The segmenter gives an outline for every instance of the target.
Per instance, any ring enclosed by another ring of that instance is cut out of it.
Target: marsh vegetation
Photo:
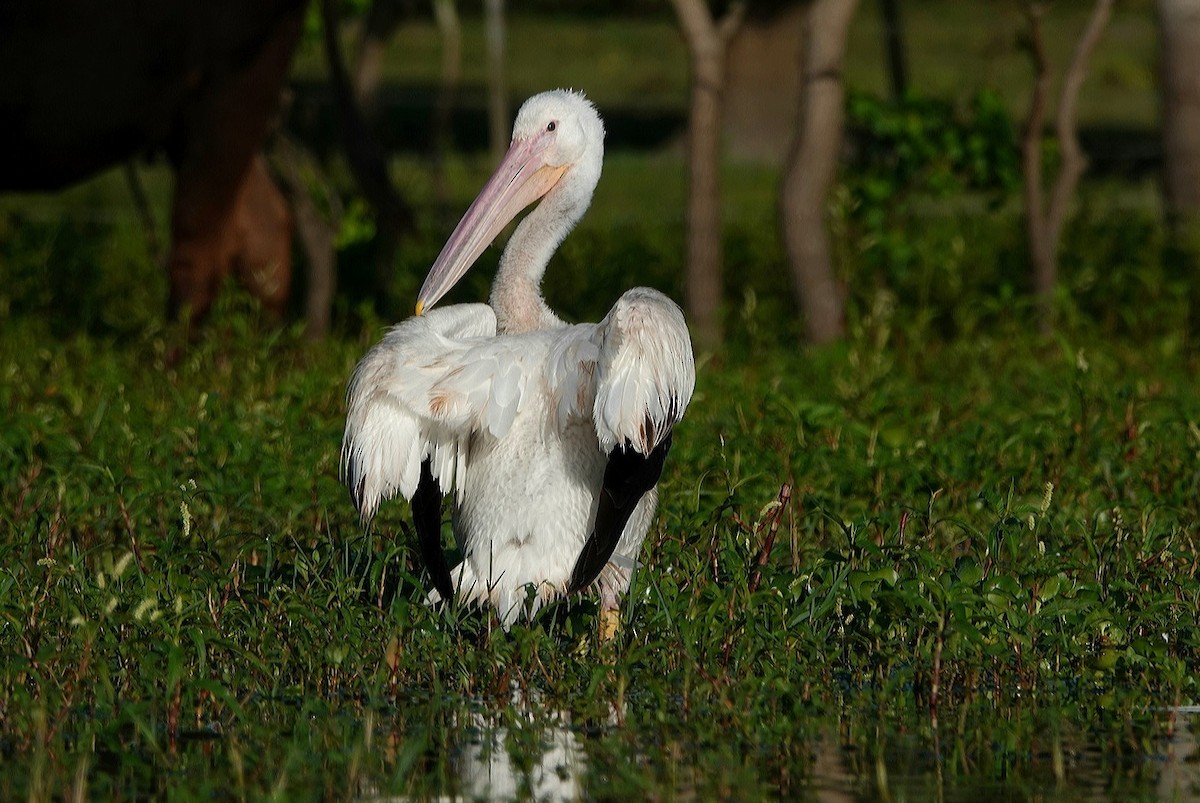
[[[802,349],[775,222],[773,168],[726,164],[726,346],[701,356],[697,389],[662,481],[660,509],[613,644],[597,644],[594,603],[582,599],[505,633],[484,613],[427,608],[418,563],[402,532],[407,506],[392,502],[364,533],[337,475],[345,383],[355,362],[396,315],[348,289],[337,299],[334,336],[312,343],[298,325],[272,324],[236,289],[224,294],[202,337],[188,345],[160,318],[166,280],[146,256],[143,224],[112,174],[56,198],[5,198],[0,209],[0,516],[0,798],[318,799],[471,796],[506,763],[515,768],[514,792],[621,798],[979,799],[1186,799],[1199,783],[1184,763],[1200,665],[1200,400],[1187,314],[1192,283],[1171,251],[1150,177],[1086,180],[1064,239],[1055,336],[1038,334],[1014,192],[1011,115],[983,94],[973,104],[914,103],[899,114],[865,98],[850,113],[882,143],[893,129],[911,160],[880,172],[868,151],[843,176],[830,205],[840,272],[849,290],[847,339],[835,345]],[[547,295],[569,318],[594,320],[626,286],[647,284],[680,296],[684,161],[672,150],[612,154],[592,210],[552,263]],[[397,266],[394,298],[410,299],[443,239],[424,159],[400,155],[392,173],[422,214]],[[453,195],[465,203],[490,165],[471,155],[450,162]],[[486,261],[458,294],[481,298],[491,269]],[[359,237],[348,231],[339,256],[352,276]],[[149,172],[150,194],[162,194],[165,178]]]

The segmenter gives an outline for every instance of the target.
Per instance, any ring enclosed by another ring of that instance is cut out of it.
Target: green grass
[[[0,797],[298,799],[465,794],[471,745],[492,740],[527,774],[567,717],[592,797],[814,797],[819,789],[911,799],[1023,795],[1069,800],[1080,788],[1104,788],[1116,799],[1151,799],[1172,705],[1197,702],[1200,649],[1197,523],[1200,519],[1200,398],[1195,394],[1196,356],[1186,347],[1188,276],[1172,261],[1153,183],[1086,182],[1065,236],[1055,338],[1035,335],[1019,210],[1014,193],[934,193],[916,180],[866,204],[854,173],[832,195],[831,220],[839,273],[849,287],[851,335],[836,347],[803,349],[775,219],[775,172],[741,164],[724,168],[728,346],[701,358],[697,390],[663,476],[661,508],[615,645],[599,648],[589,601],[505,634],[485,615],[427,610],[416,556],[401,531],[406,505],[387,504],[371,533],[363,533],[336,472],[345,383],[355,362],[408,305],[448,230],[432,212],[432,183],[419,157],[396,159],[392,175],[420,212],[417,231],[399,252],[391,309],[340,296],[334,337],[312,344],[296,325],[271,325],[236,288],[225,294],[202,338],[171,363],[180,336],[160,318],[166,291],[118,173],[55,196],[6,197],[0,207],[0,623]],[[671,153],[611,155],[592,210],[555,259],[546,291],[571,319],[597,319],[624,287],[645,282],[682,297],[684,164]],[[570,45],[612,71],[601,90],[682,104],[687,85],[669,24],[627,21]],[[960,51],[964,74],[980,76],[988,40],[1008,36],[1001,23],[978,34],[955,3],[913,7],[917,29],[941,15],[959,38],[913,48],[915,82],[933,81],[936,49]],[[550,54],[535,47],[572,26],[514,19],[514,95],[541,87]],[[482,158],[451,160],[452,206],[461,210],[491,167]],[[1147,11],[1119,16],[1113,32],[1137,40],[1112,58],[1145,64]],[[436,41],[418,27],[403,32],[415,56],[388,69],[433,70]],[[498,251],[491,249],[452,301],[483,294]],[[161,231],[168,178],[153,169],[145,173]],[[854,53],[878,52],[865,12]],[[343,278],[366,268],[351,247],[340,254]],[[1124,122],[1147,123],[1132,100]],[[859,65],[861,86],[882,79]]]
[[[141,301],[132,322],[118,314],[131,302],[117,291],[99,291],[91,317],[65,316],[59,279],[75,265],[94,263],[93,293],[109,278],[156,286],[127,223],[19,218],[9,210],[0,348],[0,529],[0,628],[3,796],[64,794],[83,785],[95,797],[344,797],[370,790],[423,797],[461,788],[462,745],[500,725],[517,757],[544,738],[550,710],[567,710],[587,763],[583,787],[623,793],[765,796],[781,785],[803,793],[822,739],[889,762],[906,745],[942,750],[938,766],[950,788],[1014,778],[1053,789],[1048,753],[1085,749],[1135,757],[1156,748],[1167,706],[1195,700],[1199,649],[1196,521],[1200,520],[1200,404],[1169,291],[1136,327],[1122,322],[1123,286],[1106,266],[1121,249],[1094,233],[1111,227],[1100,212],[1075,224],[1089,265],[1068,269],[1067,286],[1094,268],[1093,297],[1062,296],[1063,334],[1050,341],[1032,335],[1020,292],[1003,302],[995,248],[955,262],[939,257],[940,226],[920,229],[914,270],[936,285],[956,275],[960,295],[921,297],[917,280],[855,294],[852,336],[836,348],[796,350],[783,315],[730,293],[731,347],[702,361],[696,397],[679,431],[623,634],[609,651],[597,650],[591,604],[504,635],[484,617],[428,611],[412,549],[399,533],[406,506],[387,505],[372,535],[362,533],[336,471],[345,378],[384,324],[372,318],[321,344],[267,324],[237,292],[226,295],[203,339],[170,366],[174,336]],[[605,196],[556,269],[613,261],[588,300],[567,296],[581,316],[641,275],[669,276],[675,216],[638,221]],[[730,259],[743,259],[749,284],[775,269],[760,249],[742,255],[738,243],[762,241],[766,224],[734,223]],[[1133,796],[1145,794],[1154,764],[1113,763]],[[654,165],[629,159],[610,166],[613,184],[632,183]],[[530,714],[510,703],[513,688],[538,699]],[[974,230],[1002,243],[1006,217]],[[757,583],[752,579],[774,521],[779,526]],[[785,482],[793,489],[787,509],[771,508]],[[1131,254],[1146,239],[1125,221]],[[871,784],[874,758],[850,773]]]

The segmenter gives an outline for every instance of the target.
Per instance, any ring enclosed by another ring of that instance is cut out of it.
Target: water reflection
[[[610,721],[608,727],[581,729],[551,704],[515,691],[509,704],[465,708],[452,717],[444,746],[441,781],[410,798],[386,798],[365,794],[363,800],[437,799],[566,801],[600,797],[719,798],[767,799],[777,796],[819,803],[853,803],[857,801],[925,801],[974,803],[981,800],[1100,801],[1200,801],[1200,756],[1195,739],[1200,726],[1200,707],[1172,709],[1169,730],[1144,753],[1118,755],[1096,744],[1077,741],[1082,735],[1052,740],[1025,752],[1007,753],[998,742],[994,765],[975,752],[968,759],[959,748],[937,744],[914,733],[885,732],[870,726],[867,740],[846,722],[812,731],[806,748],[794,753],[799,763],[772,765],[769,754],[729,752],[730,743],[694,740],[685,721],[677,727]]]
[[[506,800],[573,801],[583,797],[582,781],[586,765],[583,747],[565,712],[544,710],[534,701],[526,700],[520,692],[514,692],[513,704],[507,713],[518,722],[503,725],[496,716],[472,712],[464,741],[459,747],[455,762],[462,797],[475,800]]]
[[[458,782],[457,798],[478,801],[527,801],[576,801],[584,796],[583,780],[587,765],[582,743],[568,713],[543,705],[536,691],[513,688],[510,706],[465,712],[460,715],[461,738],[452,750],[451,759]]]
[[[808,775],[800,797],[820,803],[850,803],[854,801],[975,801],[983,799],[1033,799],[1047,801],[1200,801],[1200,751],[1197,747],[1197,733],[1200,729],[1200,705],[1169,709],[1169,727],[1152,752],[1117,757],[1092,744],[1064,743],[1057,739],[1047,752],[1029,756],[1021,769],[1008,778],[1005,773],[974,773],[950,766],[929,743],[914,736],[881,738],[886,745],[877,751],[859,749],[837,731],[829,730],[813,742]]]
[[[1200,799],[1200,753],[1197,749],[1197,731],[1200,727],[1200,706],[1183,706],[1172,710],[1172,726],[1164,754],[1164,763],[1157,786],[1157,793],[1161,801],[1184,801]]]
[[[811,790],[819,803],[853,803],[857,798],[854,791],[858,785],[850,771],[848,762],[836,734],[828,733],[817,741],[813,755]]]

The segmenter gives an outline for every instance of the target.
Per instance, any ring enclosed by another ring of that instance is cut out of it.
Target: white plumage
[[[447,242],[418,297],[418,315],[397,325],[360,361],[347,388],[348,412],[342,454],[343,471],[364,521],[369,521],[382,501],[398,493],[411,500],[418,489],[425,459],[442,493],[454,494],[454,530],[465,559],[450,576],[455,593],[473,602],[490,601],[508,625],[519,615],[530,583],[538,590],[527,612],[568,591],[574,569],[593,531],[604,541],[596,513],[603,493],[619,498],[608,486],[630,461],[636,473],[654,453],[660,469],[672,428],[686,408],[694,387],[694,362],[687,328],[678,306],[658,291],[639,287],[624,293],[601,323],[568,325],[551,312],[540,295],[540,281],[551,255],[588,206],[601,169],[603,127],[593,107],[580,94],[558,90],[530,98],[519,112],[509,153]],[[615,550],[594,583],[606,608],[615,608],[628,583],[656,504],[656,468],[644,488],[638,486]],[[516,229],[503,254],[489,305],[463,304],[427,311],[464,273],[508,221],[537,198],[543,198]]]

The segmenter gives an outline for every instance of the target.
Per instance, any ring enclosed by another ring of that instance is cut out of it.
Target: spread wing
[[[523,390],[522,376],[512,361],[506,365],[495,347],[495,314],[484,304],[465,304],[439,308],[394,326],[358,363],[347,389],[347,418],[341,453],[342,473],[362,519],[369,522],[382,501],[398,493],[411,500],[421,477],[421,464],[428,459],[430,473],[444,490],[455,486],[455,477],[465,470],[466,439],[477,427],[503,432],[514,416]],[[484,352],[473,359],[466,358],[472,350]]]
[[[343,474],[362,519],[369,522],[381,502],[398,493],[410,500],[433,480],[441,493],[460,488],[467,469],[467,442],[476,432],[503,438],[525,403],[537,393],[548,412],[545,433],[551,437],[571,420],[590,420],[595,428],[599,448],[610,456],[600,497],[613,509],[598,517],[572,583],[586,585],[610,558],[633,508],[657,480],[673,429],[690,400],[696,378],[689,335],[680,308],[659,292],[639,287],[624,294],[601,323],[497,337],[495,314],[485,304],[458,305],[434,310],[396,325],[357,365],[347,391],[347,420],[341,456]]]

